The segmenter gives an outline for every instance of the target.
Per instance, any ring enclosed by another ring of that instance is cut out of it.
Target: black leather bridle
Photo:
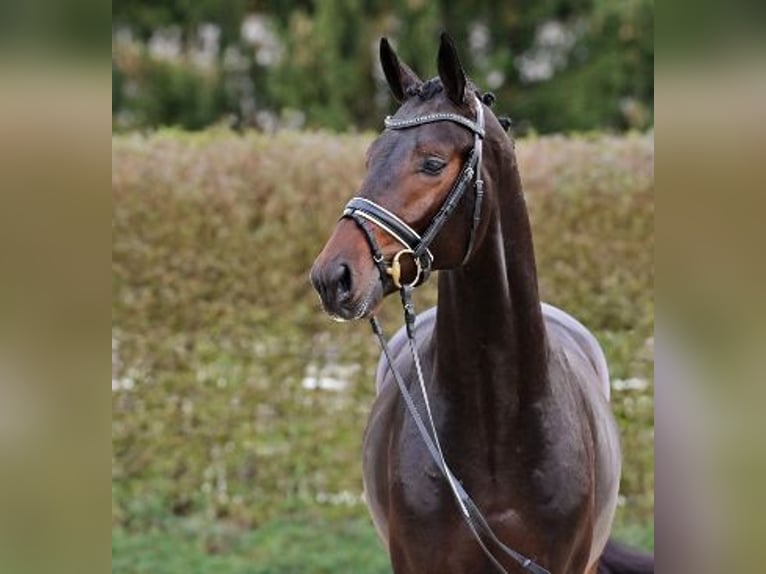
[[[464,196],[470,182],[474,180],[475,194],[471,229],[463,262],[467,261],[472,253],[478,226],[480,222],[484,188],[481,172],[483,150],[482,146],[485,133],[483,103],[476,97],[477,108],[475,121],[460,115],[451,113],[432,113],[409,119],[395,119],[389,116],[385,120],[385,128],[392,130],[404,130],[431,123],[449,121],[469,129],[474,135],[474,145],[450,191],[439,210],[421,235],[394,213],[367,198],[354,197],[345,206],[342,217],[353,219],[364,231],[369,240],[369,233],[364,222],[374,223],[404,247],[394,257],[386,271],[397,288],[402,288],[400,258],[407,253],[415,262],[416,276],[409,284],[414,287],[423,283],[431,273],[434,261],[434,257],[429,248],[437,235]],[[371,246],[376,261],[382,257],[375,241]]]
[[[453,113],[434,113],[403,120],[386,117],[385,122],[386,129],[401,130],[435,122],[448,121],[459,124],[474,133],[474,145],[452,188],[439,210],[421,235],[394,213],[366,198],[354,197],[345,206],[342,217],[354,220],[365,236],[383,283],[388,275],[401,294],[408,343],[413,359],[429,425],[427,428],[401,375],[396,368],[383,332],[376,317],[370,317],[372,329],[380,344],[388,365],[404,399],[405,403],[432,458],[447,482],[472,534],[489,560],[499,572],[508,573],[489,546],[511,558],[531,574],[550,574],[550,572],[531,559],[511,548],[498,539],[480,510],[451,471],[444,457],[432,416],[420,361],[415,342],[415,328],[416,316],[412,299],[412,290],[425,281],[432,270],[434,259],[429,247],[463,197],[470,182],[474,181],[475,193],[471,228],[463,263],[467,261],[472,253],[481,216],[484,191],[481,171],[482,161],[482,146],[485,130],[483,103],[476,97],[476,121]],[[386,262],[373,232],[367,226],[367,222],[376,225],[402,245],[403,249],[396,253],[390,265]],[[416,276],[412,281],[402,283],[400,257],[409,253],[416,265]]]

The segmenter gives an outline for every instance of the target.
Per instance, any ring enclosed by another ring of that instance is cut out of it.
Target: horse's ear
[[[400,63],[399,59],[388,41],[384,36],[380,42],[380,57],[381,65],[390,88],[396,100],[401,103],[406,99],[408,90],[422,83],[419,77],[405,64]]]
[[[443,85],[450,100],[459,105],[464,102],[464,98],[466,82],[466,77],[458,56],[456,48],[452,39],[445,31],[441,35],[441,40],[438,55],[438,73]]]

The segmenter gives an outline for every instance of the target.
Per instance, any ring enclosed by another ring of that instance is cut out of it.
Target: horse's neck
[[[462,418],[482,417],[488,425],[511,425],[521,405],[543,392],[546,384],[546,344],[538,291],[530,224],[520,186],[520,180],[516,166],[505,158],[495,184],[503,186],[498,194],[498,204],[484,240],[465,267],[440,274],[436,334],[436,383],[449,402],[449,411]]]

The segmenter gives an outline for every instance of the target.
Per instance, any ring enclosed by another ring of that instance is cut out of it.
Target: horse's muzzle
[[[333,262],[324,265],[315,264],[311,270],[310,277],[312,285],[319,295],[322,304],[326,311],[332,315],[345,318],[343,312],[353,298],[353,281],[350,266],[344,262]]]

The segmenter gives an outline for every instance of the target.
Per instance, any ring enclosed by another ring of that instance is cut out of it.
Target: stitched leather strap
[[[373,201],[359,197],[354,197],[345,206],[342,217],[362,218],[376,225],[384,230],[406,248],[412,251],[419,261],[421,272],[415,284],[419,285],[428,278],[433,264],[433,256],[423,238],[405,222],[394,214]]]
[[[449,217],[457,206],[460,200],[463,196],[469,183],[474,177],[478,157],[474,148],[471,153],[456,181],[451,191],[434,217],[423,235],[421,243],[414,251],[417,257],[428,248]]]
[[[405,129],[429,123],[448,121],[462,125],[470,130],[483,139],[485,132],[483,122],[475,122],[466,117],[457,114],[447,113],[433,113],[409,119],[396,119],[388,115],[384,120],[385,127],[389,129]]]

